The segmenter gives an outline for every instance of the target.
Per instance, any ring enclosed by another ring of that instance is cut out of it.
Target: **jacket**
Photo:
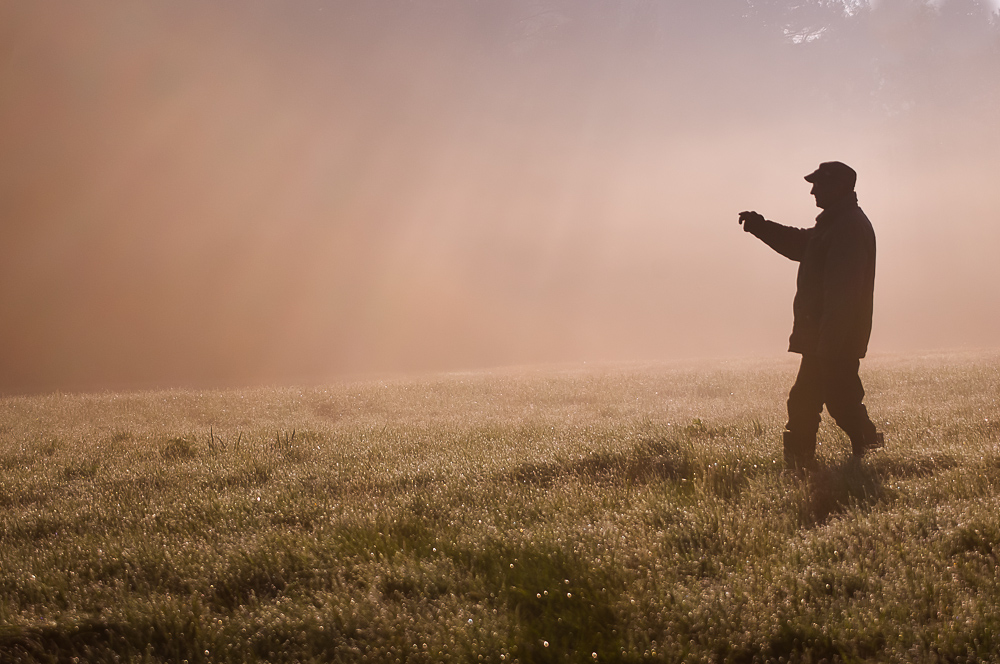
[[[872,322],[876,253],[875,235],[870,221],[858,205],[856,195],[852,193],[820,214],[814,227],[806,229],[788,227],[768,220],[753,222],[746,230],[789,259],[799,262],[796,293],[793,304],[794,321],[789,343],[789,352],[840,358],[863,358],[866,354],[872,327]]]

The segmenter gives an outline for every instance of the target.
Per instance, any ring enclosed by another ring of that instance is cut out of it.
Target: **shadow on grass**
[[[659,478],[672,479],[690,478],[696,469],[690,451],[681,444],[671,440],[653,440],[643,442],[628,451],[618,453],[604,452],[592,453],[580,459],[523,464],[503,476],[502,480],[520,484],[549,486],[559,479],[569,477],[630,483],[644,482]]]
[[[474,570],[489,592],[510,615],[512,627],[509,644],[523,663],[582,661],[614,661],[625,647],[620,631],[620,618],[614,607],[624,580],[616,569],[593,565],[561,548],[542,544],[511,548],[498,540],[494,545],[475,550],[451,551],[461,566]]]
[[[493,478],[501,483],[528,485],[546,488],[562,481],[581,481],[586,483],[636,486],[663,481],[685,486],[692,491],[696,485],[724,501],[738,500],[752,479],[776,472],[779,468],[776,457],[741,455],[735,451],[726,451],[701,445],[705,437],[691,431],[692,427],[688,427],[680,438],[661,436],[648,436],[629,449],[612,452],[596,452],[574,459],[560,459],[544,462],[525,463]]]
[[[885,504],[895,500],[896,492],[883,483],[884,472],[872,465],[850,459],[833,466],[824,468],[810,477],[808,500],[804,507],[803,522],[809,526],[821,525],[831,518],[852,508],[869,509],[878,504]]]

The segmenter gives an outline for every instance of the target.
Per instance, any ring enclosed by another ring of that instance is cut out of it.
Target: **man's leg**
[[[880,436],[870,419],[866,408],[863,403],[865,392],[858,373],[860,364],[859,360],[850,358],[824,359],[824,400],[830,414],[851,440],[853,454],[858,457],[863,456],[867,450],[882,446]]]
[[[803,356],[796,380],[790,391],[787,403],[788,419],[783,436],[785,466],[790,469],[809,468],[815,467],[815,454],[816,440],[824,399],[822,363],[815,357]]]

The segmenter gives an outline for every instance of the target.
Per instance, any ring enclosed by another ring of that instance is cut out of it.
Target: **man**
[[[802,355],[799,372],[787,401],[788,419],[783,436],[785,468],[796,471],[815,470],[816,437],[824,404],[835,421],[849,435],[855,459],[884,444],[883,436],[871,421],[863,404],[864,390],[858,374],[860,359],[865,356],[872,326],[876,249],[875,235],[870,222],[859,206],[855,192],[856,172],[842,162],[826,162],[804,179],[812,184],[811,193],[822,210],[812,228],[803,229],[787,227],[766,219],[755,211],[744,211],[738,215],[744,231],[753,234],[779,253],[799,263],[796,293],[793,304],[794,322],[788,350]]]

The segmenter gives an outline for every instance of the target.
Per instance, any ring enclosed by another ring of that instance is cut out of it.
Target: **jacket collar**
[[[816,218],[817,223],[822,223],[833,219],[841,214],[844,210],[858,206],[858,200],[856,192],[852,192],[842,197],[831,206],[823,210]]]

